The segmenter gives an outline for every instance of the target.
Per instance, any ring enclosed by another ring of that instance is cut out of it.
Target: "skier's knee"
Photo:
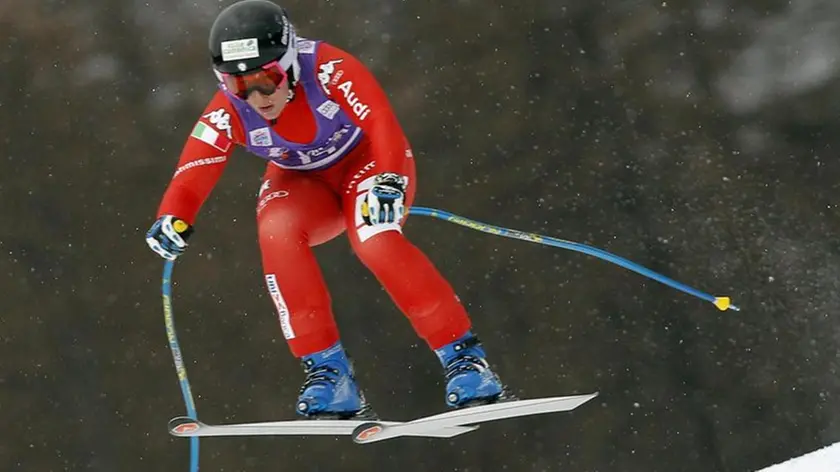
[[[352,248],[357,257],[367,266],[374,265],[378,262],[388,263],[387,261],[399,256],[400,252],[400,246],[406,243],[405,238],[401,232],[397,231],[386,231],[364,240],[357,238],[351,238],[351,244]]]
[[[278,244],[306,244],[306,235],[298,221],[294,218],[287,218],[284,211],[262,215],[257,222],[257,229],[259,240],[261,244],[270,244],[274,246]]]

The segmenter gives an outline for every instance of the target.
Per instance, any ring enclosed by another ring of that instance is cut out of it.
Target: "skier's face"
[[[286,105],[289,94],[289,82],[287,81],[278,86],[272,94],[266,95],[259,90],[255,90],[250,93],[247,98],[247,102],[264,118],[268,120],[277,119]]]

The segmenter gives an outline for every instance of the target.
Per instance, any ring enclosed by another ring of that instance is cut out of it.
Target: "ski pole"
[[[729,297],[716,297],[676,281],[633,262],[603,250],[584,244],[492,225],[467,218],[442,210],[424,207],[412,207],[409,211],[410,215],[428,216],[446,221],[486,233],[579,252],[602,259],[630,270],[713,304],[721,311],[732,310],[740,312],[740,308],[732,304]]]
[[[197,421],[197,414],[194,401],[189,382],[186,369],[174,326],[174,318],[171,299],[171,279],[174,261],[166,260],[164,266],[162,288],[162,294],[166,333],[180,385],[187,412],[187,416]],[[191,437],[190,444],[190,472],[199,472],[199,437]]]

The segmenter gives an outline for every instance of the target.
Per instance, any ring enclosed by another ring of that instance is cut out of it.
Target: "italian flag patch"
[[[199,121],[194,128],[191,134],[191,136],[204,142],[223,152],[227,152],[230,147],[231,141],[228,137],[211,126]]]

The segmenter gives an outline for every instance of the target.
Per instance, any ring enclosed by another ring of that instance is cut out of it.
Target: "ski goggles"
[[[260,69],[242,74],[229,74],[216,71],[216,75],[227,91],[241,99],[246,100],[252,91],[258,91],[265,95],[271,95],[288,80],[288,76],[285,70],[281,66],[279,61],[273,61],[264,65]]]

